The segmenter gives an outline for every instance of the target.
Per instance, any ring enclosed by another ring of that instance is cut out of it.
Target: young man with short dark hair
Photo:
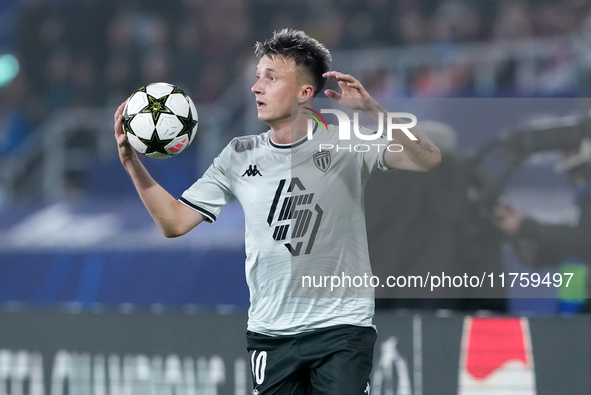
[[[395,168],[425,171],[440,163],[439,150],[416,128],[411,129],[417,140],[412,141],[402,134],[394,136],[403,150],[360,152],[321,152],[323,158],[317,157],[319,144],[338,143],[337,127],[329,125],[327,130],[316,130],[313,141],[307,138],[307,119],[302,108],[309,106],[329,78],[335,79],[341,91],[326,90],[325,94],[353,110],[363,111],[377,120],[379,111],[384,111],[355,78],[330,69],[331,55],[324,46],[301,31],[283,29],[264,43],[256,43],[255,52],[259,60],[256,70],[257,81],[252,87],[259,117],[270,129],[262,134],[235,138],[224,149],[201,178],[176,200],[152,179],[127,142],[121,123],[124,104],[115,112],[115,131],[121,162],[130,175],[144,204],[165,236],[172,237],[183,235],[202,222],[215,222],[222,206],[234,200],[241,202],[245,216],[246,276],[251,295],[247,336],[253,380],[253,394],[331,394],[340,395],[369,393],[369,382],[376,332],[372,322],[374,303],[372,289],[340,289],[335,292],[308,293],[297,288],[298,276],[342,273],[347,276],[371,274],[366,239],[363,206],[363,187],[372,170]]]

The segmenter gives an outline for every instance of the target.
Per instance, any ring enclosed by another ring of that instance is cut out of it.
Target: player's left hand
[[[346,107],[352,110],[373,111],[379,106],[359,81],[349,74],[345,74],[337,71],[329,71],[323,74],[323,78],[334,78],[339,86],[341,93],[331,89],[326,89],[325,93],[328,97],[336,100]]]

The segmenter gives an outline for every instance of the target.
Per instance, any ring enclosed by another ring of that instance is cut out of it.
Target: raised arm
[[[403,151],[399,152],[384,151],[384,161],[388,167],[416,171],[427,171],[437,166],[441,160],[440,150],[418,128],[414,127],[408,129],[418,140],[411,140],[401,131],[399,131],[400,135],[394,143],[403,146]],[[349,74],[344,74],[337,71],[330,71],[322,75],[326,78],[334,78],[341,89],[341,94],[331,89],[327,89],[325,93],[328,97],[333,98],[352,110],[360,110],[364,112],[377,122],[379,119],[379,113],[387,113],[371,96],[359,81]],[[395,122],[402,124],[409,123],[401,119],[395,119]],[[385,131],[386,125],[383,126]]]
[[[114,114],[114,123],[115,137],[117,142],[119,157],[123,166],[129,174],[136,189],[142,201],[158,227],[166,237],[177,237],[186,233],[203,221],[203,216],[180,202],[171,195],[154,180],[140,161],[134,149],[130,146],[122,125],[123,114],[125,103],[122,103]]]

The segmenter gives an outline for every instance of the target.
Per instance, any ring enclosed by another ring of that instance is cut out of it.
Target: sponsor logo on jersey
[[[254,176],[263,176],[257,168],[257,165],[249,165],[248,169],[242,174],[242,177],[247,176],[251,177]]]

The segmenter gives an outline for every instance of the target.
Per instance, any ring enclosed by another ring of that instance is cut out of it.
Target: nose
[[[259,79],[258,78],[251,88],[251,91],[256,94],[262,93],[261,86],[260,82],[262,81]]]

